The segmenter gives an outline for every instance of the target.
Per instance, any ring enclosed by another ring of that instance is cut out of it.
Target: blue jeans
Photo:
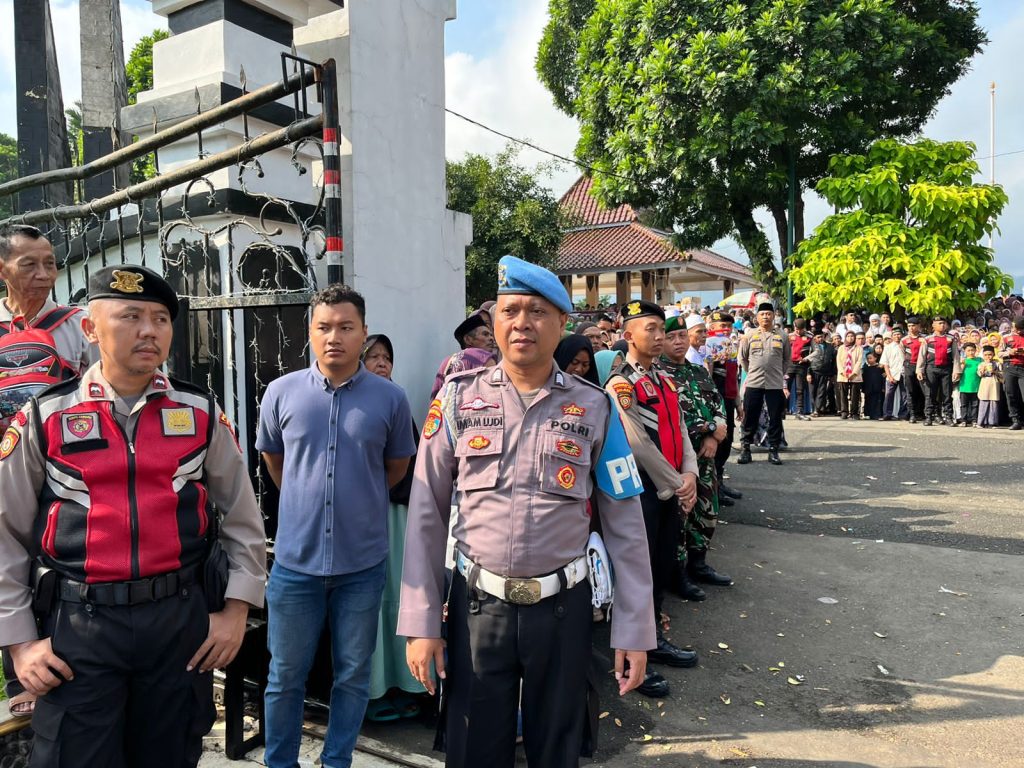
[[[299,753],[306,683],[326,618],[331,640],[333,677],[328,728],[321,757],[324,768],[348,768],[367,704],[372,655],[375,647],[379,612],[386,571],[386,560],[366,570],[337,576],[309,576],[288,569],[278,563],[273,565],[267,589],[268,619],[268,642],[271,658],[266,697],[266,742],[265,761],[268,768],[296,768]]]

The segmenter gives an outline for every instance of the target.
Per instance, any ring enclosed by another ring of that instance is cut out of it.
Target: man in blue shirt
[[[271,383],[261,404],[259,435],[256,442],[273,480],[281,490],[274,562],[267,590],[270,672],[266,695],[266,763],[269,768],[292,768],[296,765],[302,728],[305,686],[325,620],[330,632],[334,675],[328,729],[320,762],[327,768],[348,768],[367,703],[370,669],[386,568],[388,489],[402,480],[415,449],[409,405],[401,387],[368,372],[358,358],[367,336],[364,299],[346,286],[331,285],[313,297],[309,340],[316,359],[309,369],[284,376]]]

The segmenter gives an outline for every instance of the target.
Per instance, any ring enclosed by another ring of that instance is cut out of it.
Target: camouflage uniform
[[[687,361],[677,364],[663,357],[659,363],[675,380],[683,411],[686,428],[695,451],[699,451],[704,437],[714,433],[719,424],[727,424],[722,399],[711,376],[705,368]],[[680,560],[685,560],[685,550],[706,550],[715,530],[719,509],[718,480],[714,457],[708,458],[698,456],[697,499],[695,506],[685,518],[684,527],[684,537],[685,548],[680,555]]]

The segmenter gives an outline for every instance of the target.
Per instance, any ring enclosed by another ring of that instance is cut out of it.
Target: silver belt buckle
[[[518,605],[532,605],[538,603],[541,599],[541,584],[539,580],[535,579],[527,579],[509,578],[505,580],[504,590],[506,601]]]

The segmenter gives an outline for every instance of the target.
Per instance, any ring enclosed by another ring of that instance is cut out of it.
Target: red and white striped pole
[[[328,268],[328,283],[340,283],[344,282],[343,254],[341,180],[339,139],[340,139],[338,98],[336,64],[334,59],[330,59],[323,63],[322,74],[324,173],[324,197],[326,240],[326,256]]]

